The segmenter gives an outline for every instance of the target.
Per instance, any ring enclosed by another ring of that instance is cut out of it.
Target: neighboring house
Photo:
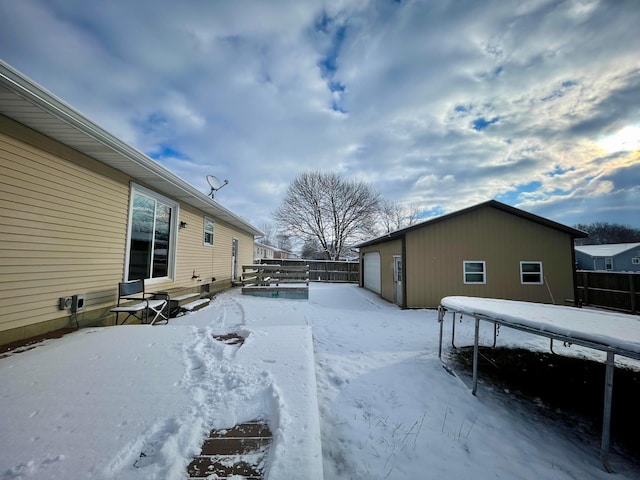
[[[142,153],[116,138],[60,100],[4,63],[0,62],[0,287],[0,345],[69,326],[112,323],[113,315],[108,311],[116,302],[118,282],[144,278],[148,290],[205,294],[231,286],[233,278],[241,276],[241,264],[252,263],[254,235],[262,235],[259,230],[170,172]],[[60,307],[60,298],[83,295],[85,300],[75,313]]]
[[[576,255],[577,268],[583,270],[600,270],[611,271],[640,272],[640,243],[623,243],[619,244],[585,245],[575,247]]]
[[[299,258],[299,256],[291,252],[275,247],[260,243],[261,242],[254,242],[254,259],[257,261],[263,259],[295,259]]]
[[[256,262],[263,259],[274,259],[274,247],[257,242],[254,242],[254,258]]]
[[[274,248],[274,258],[279,259],[297,259],[300,257],[294,253],[284,250],[278,248]]]
[[[559,304],[575,298],[573,239],[587,237],[586,233],[492,200],[463,210],[429,220],[356,245],[359,249],[361,273],[360,285],[405,308],[436,308],[443,296],[457,295],[486,297]]]

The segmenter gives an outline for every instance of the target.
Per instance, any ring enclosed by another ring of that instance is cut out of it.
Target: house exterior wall
[[[638,248],[633,248],[617,255],[613,257],[613,271],[640,272],[640,263],[633,263],[633,259],[640,259],[640,247]]]
[[[367,252],[378,252],[380,255],[381,297],[391,302],[395,302],[395,288],[393,280],[393,265],[394,257],[402,254],[402,243],[400,239],[390,240],[390,241],[366,247],[360,248],[360,258],[362,259]],[[360,269],[360,286],[363,286],[364,265],[361,262]]]
[[[569,234],[491,207],[484,207],[406,233],[406,306],[410,308],[427,307],[438,307],[441,297],[453,295],[478,296],[547,303],[564,303],[565,299],[572,299],[574,295],[572,240]],[[520,261],[542,261],[544,280],[542,285],[520,284]],[[486,284],[463,284],[463,261],[484,261],[486,266]]]
[[[274,258],[274,249],[268,246],[258,243],[254,243],[254,260],[266,259],[270,259]]]
[[[112,323],[113,317],[108,310],[116,303],[118,282],[123,281],[127,239],[131,179],[126,175],[12,120],[0,115],[0,345],[69,326]],[[232,237],[239,241],[239,265],[253,262],[253,236],[214,218],[215,224],[214,246],[204,245],[204,212],[180,203],[178,214],[181,221],[187,222],[188,228],[177,231],[176,270],[172,281],[148,282],[149,290],[185,290],[200,291],[202,285],[210,284],[209,289],[214,291],[231,285],[231,263]],[[85,310],[72,317],[67,310],[58,310],[58,299],[76,294],[86,294]]]
[[[575,250],[576,263],[577,269],[582,270],[594,270],[594,260],[591,256],[579,251],[580,250]]]
[[[180,204],[180,220],[187,223],[187,228],[179,230],[178,234],[176,266],[176,273],[172,282],[153,283],[154,290],[185,288],[195,289],[207,283],[216,283],[215,289],[231,286],[232,274],[231,254],[232,250],[232,238],[239,239],[239,255],[238,264],[253,263],[253,236],[244,233],[223,221],[214,218],[188,205]],[[214,238],[213,245],[205,245],[204,240],[204,223],[205,217],[214,219]]]
[[[576,249],[576,256],[577,268],[583,270],[607,270],[605,261],[608,257],[612,259],[612,268],[608,271],[633,272],[640,272],[640,263],[633,263],[634,259],[640,259],[640,248],[633,248],[615,255],[607,256],[593,256]]]

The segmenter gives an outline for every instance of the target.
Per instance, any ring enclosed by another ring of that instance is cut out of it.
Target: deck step
[[[229,429],[216,429],[212,430],[202,446],[202,452],[187,466],[187,473],[190,479],[203,479],[210,478],[215,474],[215,478],[226,478],[237,476],[249,480],[264,480],[264,472],[268,461],[272,439],[272,434],[266,422],[262,420],[255,420],[250,422],[237,425]]]

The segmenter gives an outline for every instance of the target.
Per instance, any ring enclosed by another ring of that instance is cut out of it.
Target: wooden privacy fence
[[[640,313],[640,272],[612,272],[580,270],[575,273],[579,302],[583,305],[599,306],[628,313],[636,314]]]
[[[344,282],[353,283],[358,283],[359,279],[359,261],[343,261],[296,259],[262,259],[260,264],[279,264],[283,266],[308,265],[309,269],[309,280],[312,281],[338,283]]]

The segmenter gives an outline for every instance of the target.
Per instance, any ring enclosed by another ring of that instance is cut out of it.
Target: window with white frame
[[[604,262],[605,264],[605,270],[613,270],[613,258],[607,257]]]
[[[177,229],[178,207],[177,203],[154,192],[138,185],[132,184],[130,205],[126,269],[125,276],[127,280],[169,278],[173,276],[175,253],[175,236]]]
[[[214,236],[215,224],[213,219],[206,217],[204,219],[204,245],[214,246]]]
[[[538,261],[520,261],[520,274],[521,284],[543,284],[543,275],[542,262]]]
[[[632,264],[636,265],[640,264],[640,257],[633,257],[632,260]]]
[[[464,261],[463,264],[464,284],[486,284],[486,268],[485,261]]]

